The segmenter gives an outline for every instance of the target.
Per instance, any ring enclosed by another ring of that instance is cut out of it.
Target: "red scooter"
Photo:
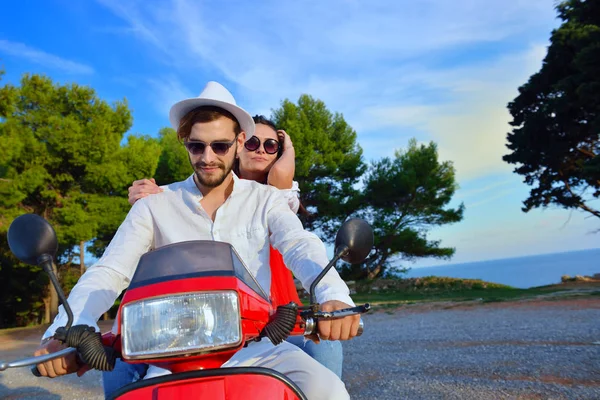
[[[112,371],[117,357],[128,363],[145,363],[170,370],[172,374],[143,380],[124,386],[110,398],[122,400],[145,399],[182,399],[193,393],[196,398],[219,399],[243,399],[251,392],[254,399],[307,399],[296,384],[284,375],[271,369],[256,367],[219,368],[248,343],[266,338],[277,346],[290,335],[301,335],[318,340],[317,325],[319,320],[337,318],[369,312],[369,304],[331,312],[321,312],[315,298],[315,288],[326,273],[340,258],[354,264],[363,262],[373,246],[373,230],[363,219],[352,218],[344,223],[336,235],[335,256],[310,286],[310,305],[302,308],[293,302],[273,309],[268,294],[263,290],[230,244],[216,241],[191,241],[176,243],[152,250],[142,256],[118,311],[118,332],[101,335],[87,325],[72,326],[73,314],[52,269],[52,262],[58,247],[55,231],[46,220],[35,214],[25,214],[15,219],[8,230],[8,240],[11,251],[20,261],[33,265],[39,265],[48,273],[68,316],[67,326],[58,329],[53,337],[70,347],[56,353],[0,364],[0,371],[10,368],[35,365],[75,352],[80,362],[99,370]],[[40,376],[35,366],[31,372]],[[359,334],[364,330],[361,319]]]

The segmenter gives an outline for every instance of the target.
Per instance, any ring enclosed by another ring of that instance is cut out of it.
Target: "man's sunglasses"
[[[229,150],[231,146],[235,143],[236,139],[230,142],[222,141],[215,141],[208,144],[204,142],[200,141],[185,141],[184,145],[189,153],[193,155],[198,155],[203,154],[205,150],[207,145],[209,145],[215,154],[221,156],[225,155]]]
[[[263,144],[264,151],[268,154],[274,154],[278,152],[280,146],[278,141],[274,139],[266,139]],[[249,151],[256,151],[261,146],[261,140],[257,136],[253,136],[244,143],[244,147]]]

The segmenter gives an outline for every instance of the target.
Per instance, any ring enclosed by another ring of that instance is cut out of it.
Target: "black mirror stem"
[[[39,266],[41,266],[48,275],[66,312],[68,317],[68,321],[66,327],[67,332],[71,326],[73,322],[73,314],[62,289],[58,281],[57,277],[54,273],[53,268],[53,261],[52,257],[48,254],[42,254],[37,261]]]
[[[345,246],[337,250],[337,251],[334,257],[327,265],[319,275],[314,280],[310,287],[310,306],[316,305],[316,298],[315,289],[317,285],[327,273],[335,263],[349,251],[349,247]],[[317,309],[312,311],[318,311]]]

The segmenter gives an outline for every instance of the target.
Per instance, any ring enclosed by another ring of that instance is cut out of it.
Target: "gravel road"
[[[365,335],[344,344],[345,357],[344,380],[353,399],[478,399],[600,399],[600,298],[577,300],[543,301],[512,303],[492,303],[485,305],[467,306],[456,304],[416,305],[376,312],[365,316]],[[89,372],[82,378],[71,376],[51,380],[35,378],[25,369],[0,372],[0,399],[102,399],[100,376],[99,372]],[[26,336],[9,341],[0,336],[1,359],[14,359],[35,344],[34,338]]]
[[[345,380],[353,399],[478,399],[600,399],[600,346],[592,343],[600,340],[600,299],[583,300],[528,302],[512,305],[501,303],[444,309],[443,305],[424,313],[422,307],[412,310],[408,307],[391,313],[371,314],[365,324],[365,336],[345,346]]]

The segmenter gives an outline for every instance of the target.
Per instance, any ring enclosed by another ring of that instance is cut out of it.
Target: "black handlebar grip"
[[[41,377],[42,376],[37,367],[38,366],[33,366],[31,369],[32,374],[37,377]]]

